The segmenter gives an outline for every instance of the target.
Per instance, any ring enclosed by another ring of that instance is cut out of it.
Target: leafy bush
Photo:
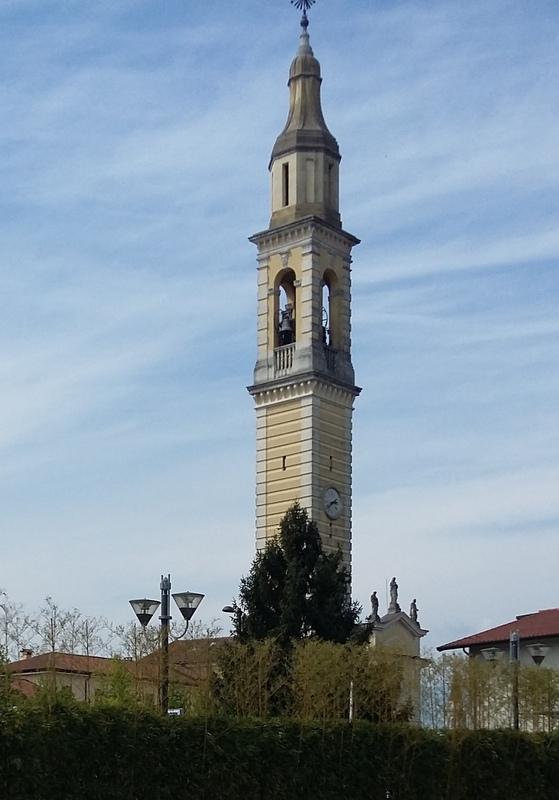
[[[164,718],[149,712],[105,706],[57,705],[49,709],[29,706],[19,709],[0,709],[0,797],[12,800],[246,800],[397,800],[524,800],[530,796],[543,800],[556,800],[559,781],[559,737],[553,734],[522,734],[506,731],[485,731],[456,733],[427,731],[411,726],[367,723],[306,723],[289,720],[262,721],[206,719]]]
[[[350,715],[350,695],[353,718],[377,722],[407,721],[413,712],[410,691],[414,684],[419,690],[419,676],[416,669],[415,685],[411,675],[404,679],[405,661],[386,649],[365,647],[355,644],[341,644],[313,639],[292,642],[288,651],[275,640],[267,639],[261,642],[241,643],[237,641],[228,644],[220,655],[213,690],[214,711],[220,715],[266,719],[277,716],[319,721],[346,721]]]

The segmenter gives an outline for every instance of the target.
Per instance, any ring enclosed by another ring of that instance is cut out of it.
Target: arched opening
[[[337,282],[337,275],[331,270],[326,270],[323,276],[321,300],[322,300],[322,318],[321,322],[322,328],[322,338],[323,342],[327,347],[332,348],[339,346],[337,296],[336,292]]]
[[[275,293],[277,305],[275,312],[276,326],[276,347],[283,347],[294,343],[296,339],[296,325],[295,327],[296,315],[295,274],[292,270],[288,269],[279,274],[277,280]]]
[[[325,280],[322,285],[322,301],[321,305],[322,309],[321,313],[322,315],[321,323],[322,341],[327,346],[331,346],[331,335],[330,326],[331,312],[330,289],[327,282]]]

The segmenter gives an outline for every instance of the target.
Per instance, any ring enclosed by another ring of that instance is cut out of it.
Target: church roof
[[[554,608],[517,616],[515,620],[493,628],[451,642],[438,647],[437,651],[443,651],[483,645],[489,645],[509,642],[511,633],[517,632],[521,640],[533,640],[559,636],[559,608]]]
[[[382,630],[396,624],[400,624],[410,633],[416,638],[422,638],[428,633],[428,629],[423,629],[418,623],[413,621],[407,613],[403,611],[392,613],[387,613],[380,618],[380,622],[375,622],[373,628],[375,629]]]

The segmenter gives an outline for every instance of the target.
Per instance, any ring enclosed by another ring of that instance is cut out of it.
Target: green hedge
[[[556,800],[559,796],[559,737],[555,735],[528,735],[504,731],[451,734],[423,730],[408,726],[384,726],[367,723],[318,725],[293,722],[247,722],[169,718],[116,708],[59,706],[46,710],[27,708],[0,712],[0,800],[293,800],[450,800]]]

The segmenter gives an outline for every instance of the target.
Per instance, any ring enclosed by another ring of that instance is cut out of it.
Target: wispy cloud
[[[1,458],[0,583],[15,595],[21,588],[9,576],[25,573],[24,601],[36,606],[37,595],[62,591],[61,601],[122,618],[128,597],[165,569],[175,569],[186,584],[196,576],[211,617],[230,599],[253,551],[253,410],[243,387],[250,382],[255,346],[255,262],[246,237],[269,220],[267,158],[287,113],[287,68],[296,45],[296,17],[280,6],[265,9],[255,0],[239,4],[125,1],[96,3],[7,0],[0,5],[0,69],[8,78],[0,90],[1,271],[0,276],[0,452]],[[359,382],[366,388],[357,404],[355,455],[355,592],[362,600],[396,572],[404,591],[418,596],[437,643],[481,624],[552,602],[550,567],[555,546],[559,379],[557,237],[559,162],[557,8],[551,0],[513,9],[502,0],[369,3],[334,0],[312,18],[312,42],[323,66],[325,115],[341,146],[344,224],[363,239],[354,263],[354,349]],[[152,548],[155,534],[166,541],[156,561]]]

